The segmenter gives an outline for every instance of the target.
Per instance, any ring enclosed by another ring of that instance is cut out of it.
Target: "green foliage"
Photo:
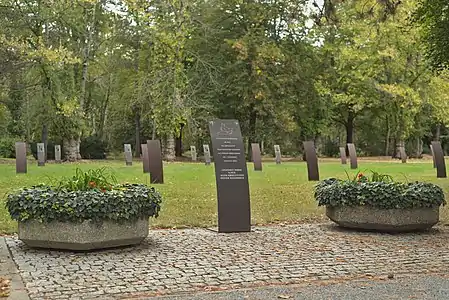
[[[446,204],[445,197],[443,191],[439,186],[429,183],[416,182],[412,183],[385,182],[383,181],[359,181],[331,179],[326,179],[317,184],[315,188],[315,198],[318,202],[318,206],[329,206],[333,207],[340,206],[371,206],[383,209],[402,209],[428,207],[438,207]],[[380,176],[379,179],[384,179]]]
[[[448,35],[449,27],[449,20],[446,16],[449,6],[448,1],[444,0],[418,0],[419,5],[414,16],[414,21],[420,25],[422,31],[421,34],[426,44],[427,54],[436,70],[437,69],[449,68],[449,54],[447,50],[449,45],[449,39]]]
[[[67,178],[66,177],[59,181],[56,187],[57,190],[78,191],[96,190],[102,192],[111,190],[117,185],[117,181],[114,175],[110,172],[104,167],[97,169],[92,169],[85,172],[78,168],[75,171],[75,176]]]
[[[94,136],[89,136],[81,140],[80,151],[81,157],[85,159],[104,159],[106,158],[107,148],[107,144],[99,136],[93,135]]]
[[[15,158],[15,145],[16,139],[9,137],[4,137],[0,138],[0,157],[9,158]]]
[[[12,219],[19,221],[34,220],[38,220],[43,222],[60,221],[78,222],[85,220],[101,221],[106,220],[124,221],[153,216],[158,218],[162,199],[159,193],[154,189],[141,184],[124,184],[115,188],[112,190],[103,192],[97,189],[83,190],[53,189],[52,187],[43,185],[22,189],[17,192],[8,195],[6,205]]]
[[[345,172],[348,178],[348,181],[359,183],[362,182],[393,182],[393,177],[390,175],[386,174],[382,174],[378,172],[374,171],[371,170],[371,178],[360,171],[354,176],[351,178],[347,171],[345,169]]]

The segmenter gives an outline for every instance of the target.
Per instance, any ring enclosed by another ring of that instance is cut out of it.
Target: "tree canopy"
[[[140,145],[148,139],[161,138],[167,160],[183,154],[183,144],[200,146],[208,141],[207,121],[216,118],[234,118],[240,121],[247,145],[258,141],[265,152],[273,152],[273,144],[279,144],[285,154],[300,154],[303,140],[314,140],[321,155],[338,155],[338,146],[354,141],[362,155],[395,155],[399,146],[406,146],[409,154],[420,157],[432,139],[440,139],[445,145],[449,112],[448,98],[449,74],[445,71],[435,74],[430,67],[445,68],[449,61],[447,50],[449,26],[446,1],[352,0],[348,1],[334,0],[317,1],[299,0],[86,0],[4,0],[0,6],[0,128],[3,132],[0,142],[0,154],[8,157],[13,141],[24,140],[31,144],[42,141],[48,145],[62,144],[65,157],[70,160],[97,156],[91,151],[112,153],[122,151],[124,143],[133,143],[136,157],[140,155]],[[410,22],[414,15],[417,23]]]

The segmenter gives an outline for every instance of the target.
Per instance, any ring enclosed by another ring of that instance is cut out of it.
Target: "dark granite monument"
[[[59,145],[55,145],[55,162],[58,163],[62,163],[61,154],[61,146]]]
[[[147,144],[141,144],[142,158],[143,168],[143,172],[146,173],[150,173],[149,165],[148,150]]]
[[[45,166],[45,144],[43,143],[37,143],[37,150],[38,162],[38,166]]]
[[[406,163],[407,161],[407,155],[405,149],[405,147],[401,147],[403,146],[399,147],[399,150],[400,158],[402,162],[402,163]]]
[[[210,165],[211,163],[211,157],[209,145],[203,145],[203,150],[204,154],[205,162],[206,165]]]
[[[161,145],[159,140],[147,140],[148,154],[149,164],[150,182],[153,184],[164,184],[163,171],[163,165],[162,158]]]
[[[26,153],[27,155],[26,143],[22,142],[16,142],[15,146],[16,160],[16,173],[27,173],[27,162]]]
[[[251,146],[252,150],[251,155],[254,166],[254,170],[257,171],[262,171],[262,165],[261,154],[260,145],[257,143],[252,143]]]
[[[124,144],[124,150],[125,156],[126,166],[132,166],[132,149],[130,144]]]
[[[218,231],[227,233],[234,232],[251,232],[250,195],[249,191],[248,174],[244,146],[239,124],[237,120],[217,120],[209,122],[209,128],[211,137],[215,168],[218,203]]]
[[[341,147],[339,148],[341,160],[341,164],[347,164],[347,160],[346,151],[345,147]]]
[[[282,159],[281,157],[281,153],[280,146],[278,145],[274,145],[275,156],[275,160],[276,164],[281,164]]]
[[[311,181],[318,181],[319,179],[318,159],[313,141],[304,141],[303,143],[307,165],[308,175],[308,180]]]
[[[357,156],[356,152],[355,145],[351,143],[348,143],[347,145],[349,153],[350,161],[351,170],[352,169],[357,169],[358,167]]]
[[[191,154],[192,161],[197,161],[197,155],[196,146],[190,146]]]
[[[444,154],[441,144],[439,141],[431,141],[432,145],[437,171],[437,178],[447,178],[446,169]]]

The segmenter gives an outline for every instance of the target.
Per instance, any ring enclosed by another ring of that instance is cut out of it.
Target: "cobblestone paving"
[[[21,242],[10,237],[6,240],[32,299],[124,299],[172,293],[219,290],[229,288],[296,283],[314,280],[340,279],[362,276],[386,276],[391,273],[398,274],[415,274],[439,272],[448,273],[449,261],[449,227],[439,227],[426,233],[396,235],[343,231],[330,224],[306,224],[300,225],[256,227],[252,233],[220,234],[204,229],[180,230],[162,230],[150,231],[150,236],[143,244],[134,247],[87,253],[79,253],[29,249]]]

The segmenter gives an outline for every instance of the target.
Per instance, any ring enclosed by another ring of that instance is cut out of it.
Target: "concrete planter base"
[[[429,229],[439,222],[439,207],[429,208],[401,209],[383,209],[367,206],[363,206],[349,207],[343,206],[341,207],[326,207],[326,214],[335,223],[342,227],[357,229],[378,231],[387,232],[408,232]]]
[[[112,221],[104,221],[98,224],[88,220],[81,223],[63,222],[59,222],[41,223],[37,221],[31,220],[24,222],[19,222],[18,238],[30,247],[72,250],[90,250],[132,245],[141,243],[148,235],[149,231],[149,222],[148,218],[143,218],[138,220],[119,223]]]

